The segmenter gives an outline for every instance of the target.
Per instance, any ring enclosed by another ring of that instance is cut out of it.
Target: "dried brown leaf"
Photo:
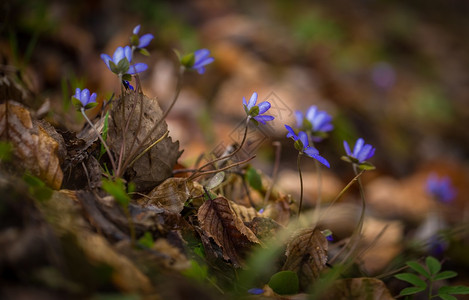
[[[246,227],[247,225],[261,241],[262,240],[273,238],[282,226],[275,221],[269,218],[259,217],[254,217],[251,222],[246,223]]]
[[[348,279],[337,280],[324,296],[320,299],[325,300],[349,300],[354,299],[359,300],[359,299],[382,300],[390,300],[394,299],[390,293],[386,286],[381,280],[374,278],[352,278]]]
[[[208,236],[212,238],[215,242],[222,250],[224,259],[229,260],[236,266],[240,266],[242,261],[241,256],[244,252],[250,248],[253,244],[260,243],[257,237],[249,228],[245,226],[243,222],[233,211],[231,207],[230,201],[223,197],[219,197],[217,198],[208,200],[198,209],[198,217],[201,227]]]
[[[63,175],[58,154],[59,149],[59,145],[55,139],[50,136],[47,132],[40,124],[33,121],[28,110],[16,102],[8,101],[0,105],[0,138],[8,141],[14,146],[14,153],[19,160],[19,164],[24,168],[30,171],[41,179],[49,186],[55,189],[59,189],[62,183]]]
[[[233,202],[232,201],[231,206],[231,207],[234,213],[244,222],[248,222],[252,221],[255,217],[259,216],[259,214],[254,207],[247,207],[243,205],[237,204]]]
[[[287,226],[290,220],[291,213],[290,204],[291,200],[289,195],[282,195],[280,194],[276,200],[268,204],[265,210],[262,215],[265,217],[271,218],[283,226]]]
[[[282,269],[297,272],[301,288],[305,289],[319,277],[320,273],[325,267],[327,260],[327,255],[328,243],[326,239],[319,229],[312,229],[311,228],[300,230],[288,244],[285,254],[287,258]]]
[[[160,120],[163,114],[158,102],[155,98],[149,98],[142,94],[135,92],[126,94],[110,112],[108,139],[111,151],[115,153],[120,153],[124,148],[123,159],[130,162],[145,149],[165,134],[167,130],[167,125],[165,121],[160,122],[155,130],[154,125]],[[178,141],[173,143],[170,137],[166,137],[155,145],[132,165],[127,170],[130,177],[129,179],[136,184],[137,190],[148,190],[170,177],[174,166],[180,154]],[[142,148],[139,153],[132,154],[137,147]]]
[[[184,203],[189,199],[199,197],[204,194],[203,187],[199,184],[192,181],[188,181],[183,178],[169,178],[155,188],[146,196],[136,201],[142,206],[155,205],[174,213],[180,213],[184,207]]]

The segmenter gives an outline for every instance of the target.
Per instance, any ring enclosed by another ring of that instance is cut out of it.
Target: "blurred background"
[[[140,33],[152,33],[155,37],[148,48],[151,57],[138,56],[136,60],[147,63],[150,68],[140,76],[144,93],[158,99],[163,108],[167,107],[174,93],[178,64],[173,49],[185,54],[201,48],[209,48],[215,60],[203,75],[192,72],[185,75],[182,93],[168,120],[171,135],[185,151],[179,162],[188,168],[202,154],[219,149],[239,140],[239,127],[244,115],[241,99],[258,91],[259,99],[272,101],[271,114],[277,118],[270,126],[258,128],[256,142],[249,149],[258,153],[253,164],[270,176],[272,172],[275,150],[271,142],[280,141],[282,149],[278,186],[295,195],[299,186],[296,170],[296,152],[291,141],[285,138],[284,124],[294,125],[294,112],[314,105],[334,116],[334,130],[327,139],[316,145],[320,152],[331,164],[331,170],[323,170],[324,202],[330,201],[354,175],[349,165],[339,159],[344,153],[342,143],[344,139],[353,144],[359,136],[377,149],[372,160],[377,169],[364,175],[369,213],[383,222],[399,222],[389,243],[394,245],[393,252],[375,259],[380,263],[386,265],[402,250],[407,238],[429,230],[426,238],[446,227],[450,232],[443,250],[463,270],[469,268],[467,224],[468,220],[469,150],[469,2],[461,0],[369,1],[225,1],[205,0],[193,1],[109,0],[77,1],[5,0],[0,5],[0,47],[3,72],[19,72],[37,100],[31,106],[37,109],[46,100],[50,101],[47,119],[57,127],[79,131],[85,121],[76,115],[69,99],[77,85],[96,91],[101,102],[120,92],[119,83],[100,58],[101,53],[112,54],[117,47],[127,45],[133,28],[141,23]],[[425,191],[426,180],[432,172],[450,178],[457,192],[451,203],[439,203]],[[313,203],[316,191],[314,162],[304,157],[307,205]],[[344,201],[356,201],[357,190],[352,190]],[[433,217],[436,211],[439,217],[436,222]]]

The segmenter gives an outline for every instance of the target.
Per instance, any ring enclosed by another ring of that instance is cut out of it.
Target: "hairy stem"
[[[89,124],[94,130],[104,147],[109,158],[114,172],[116,172],[116,167],[114,159],[108,146],[97,129],[87,116],[83,107],[82,107],[80,111],[86,120]]]

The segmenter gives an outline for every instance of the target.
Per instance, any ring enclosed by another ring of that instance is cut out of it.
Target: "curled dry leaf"
[[[146,196],[136,201],[143,206],[155,205],[177,214],[183,210],[185,202],[190,199],[199,197],[204,195],[203,187],[196,182],[188,181],[183,178],[169,178],[155,188]]]
[[[231,204],[230,202],[231,208],[236,215],[238,217],[244,222],[249,222],[259,215],[255,208],[251,207],[247,207],[243,205],[237,204],[233,202]]]
[[[375,278],[368,278],[353,278],[347,279],[337,280],[331,288],[325,293],[321,299],[326,300],[343,300],[356,299],[385,300],[389,300],[394,299],[384,283],[380,280]]]
[[[149,98],[142,94],[133,92],[124,96],[110,112],[108,139],[111,151],[115,153],[119,153],[123,150],[123,160],[129,163],[141,153],[164,135],[167,130],[167,124],[163,119],[155,129],[154,127],[164,114],[155,98]],[[165,137],[131,165],[127,170],[131,181],[135,183],[138,191],[148,190],[170,177],[174,166],[180,154],[178,142],[172,142],[170,137]],[[134,153],[136,148],[142,148],[138,153]]]
[[[260,243],[260,242],[256,236],[233,211],[229,200],[223,197],[216,198],[207,200],[198,210],[198,217],[201,227],[205,234],[212,238],[215,242],[222,250],[224,259],[231,260],[234,266],[239,267],[241,264],[241,255],[253,245]]]
[[[28,170],[43,181],[52,188],[57,189],[61,187],[63,176],[58,155],[59,145],[57,141],[48,134],[46,130],[38,123],[33,121],[28,110],[16,102],[11,101],[7,101],[0,105],[0,138],[10,142],[14,148],[14,155],[17,156],[22,167]]]
[[[317,279],[324,268],[327,261],[327,255],[328,243],[326,239],[319,229],[312,229],[308,228],[302,230],[294,236],[294,237],[288,244],[285,254],[287,258],[282,269],[297,272],[301,288],[305,289]]]

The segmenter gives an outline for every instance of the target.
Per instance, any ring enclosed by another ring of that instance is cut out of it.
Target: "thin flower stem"
[[[116,167],[114,159],[108,146],[97,129],[87,116],[83,107],[80,110],[82,114],[91,127],[93,128],[104,147],[105,148],[110,160],[113,170],[115,171],[117,170]]]
[[[300,162],[302,154],[300,151],[298,154],[297,161],[297,165],[300,181],[300,201],[298,211],[298,219],[300,216],[302,207],[303,199],[303,181],[301,169],[300,164]]]
[[[317,180],[317,194],[316,205],[313,218],[314,221],[317,225],[318,220],[319,220],[321,204],[322,200],[322,172],[318,161],[314,159],[316,172]]]
[[[243,138],[239,147],[235,149],[232,153],[226,155],[213,160],[205,164],[197,169],[187,180],[192,180],[196,177],[198,177],[198,173],[202,172],[204,168],[217,162],[224,160],[226,160],[234,156],[243,146],[246,140],[249,122],[251,117],[247,117],[246,122],[245,130],[244,133]]]

